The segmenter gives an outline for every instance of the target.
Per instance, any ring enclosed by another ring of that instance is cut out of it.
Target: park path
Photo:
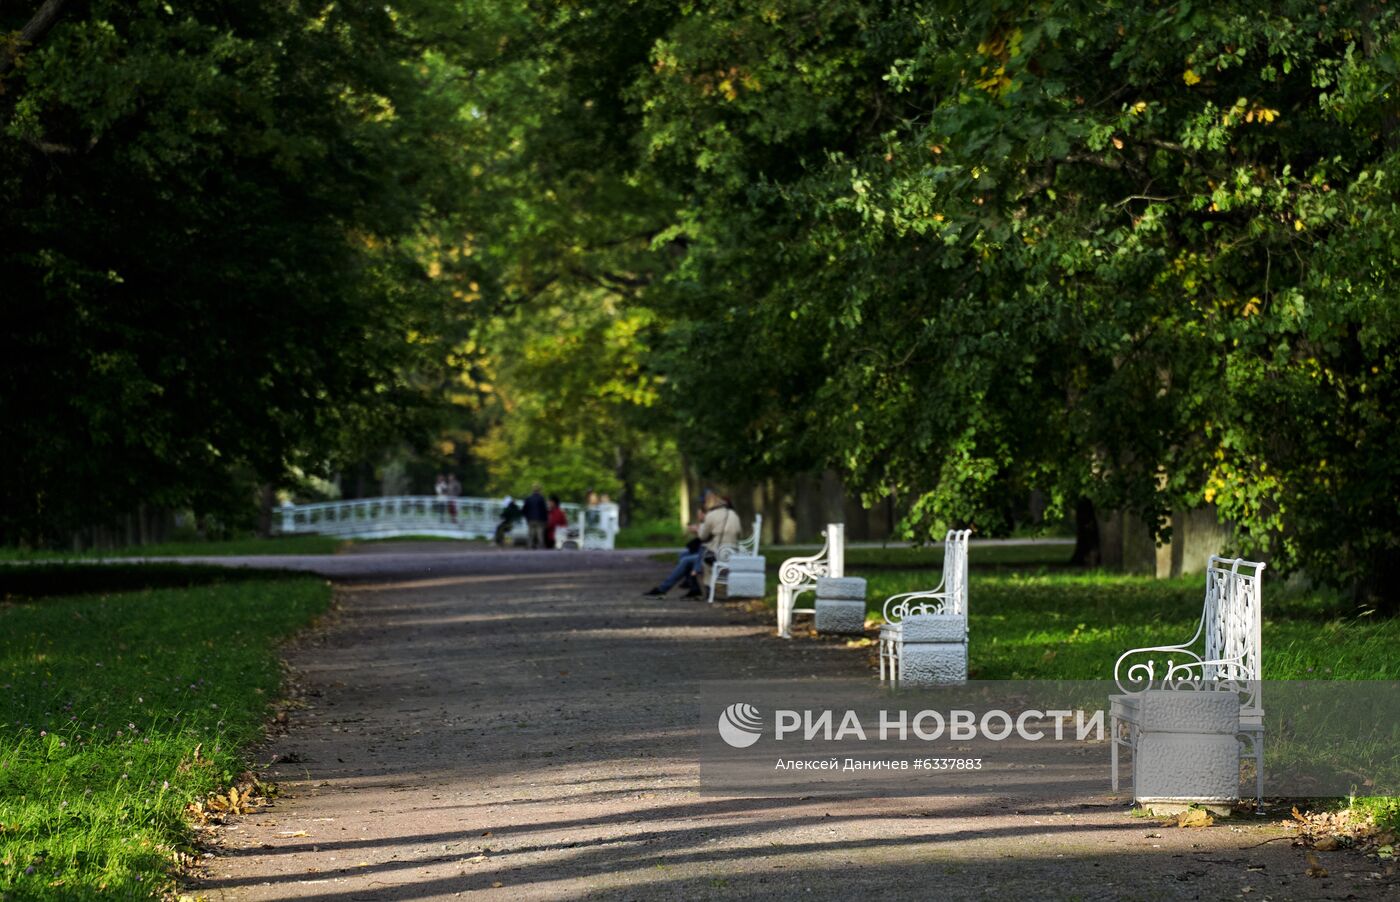
[[[1339,852],[1327,855],[1329,878],[1308,879],[1301,851],[1282,841],[1258,845],[1285,832],[1253,821],[1198,830],[1171,829],[1133,818],[1104,796],[1020,803],[968,799],[780,800],[713,798],[698,794],[696,700],[705,681],[868,674],[863,655],[833,643],[777,640],[769,623],[723,605],[638,598],[660,569],[642,554],[584,557],[568,553],[456,552],[426,546],[322,559],[340,581],[338,612],[287,651],[306,703],[259,754],[282,793],[272,807],[235,820],[221,835],[221,847],[188,892],[215,900],[431,899],[475,895],[503,899],[851,898],[864,893],[886,898],[1244,899],[1381,898],[1396,885],[1369,877],[1365,861]]]

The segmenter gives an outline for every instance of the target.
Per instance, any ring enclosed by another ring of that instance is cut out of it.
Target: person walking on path
[[[547,548],[559,548],[561,539],[567,535],[568,523],[567,515],[562,509],[560,497],[556,495],[551,495],[548,501],[549,510],[546,531]],[[560,530],[564,531],[561,536]]]
[[[546,547],[546,532],[549,515],[547,504],[539,484],[534,484],[531,493],[523,502],[523,512],[528,525],[529,537],[529,546],[532,550]]]

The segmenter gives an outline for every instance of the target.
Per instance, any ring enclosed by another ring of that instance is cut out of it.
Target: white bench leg
[[[790,629],[792,614],[793,600],[790,587],[781,585],[777,589],[777,605],[778,637],[791,639]]]
[[[1111,790],[1116,793],[1119,788],[1119,748],[1118,721],[1117,717],[1111,717],[1110,741],[1111,745]]]
[[[715,602],[715,598],[720,572],[720,565],[716,564],[711,574],[708,596],[708,603],[712,604]]]
[[[1256,808],[1262,811],[1263,781],[1264,752],[1263,747],[1264,738],[1262,733],[1251,734],[1251,750],[1255,765],[1256,799]]]

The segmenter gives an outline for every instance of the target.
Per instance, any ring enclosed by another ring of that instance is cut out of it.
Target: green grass
[[[0,561],[76,560],[127,557],[241,556],[290,555],[322,555],[338,553],[347,543],[346,539],[316,535],[296,535],[267,538],[245,538],[203,541],[199,540],[169,542],[135,546],[112,550],[94,550],[79,552],[47,550],[33,550],[10,547],[0,547]]]
[[[171,891],[173,852],[189,841],[185,805],[231,783],[246,765],[241,752],[258,737],[281,684],[277,644],[327,608],[331,592],[326,582],[310,577],[215,580],[197,570],[192,585],[0,604],[0,898],[83,899],[95,896],[147,897]],[[171,578],[171,571],[156,569],[157,580]],[[108,568],[83,567],[88,574]],[[59,568],[32,568],[50,574]]]
[[[307,574],[289,571],[226,567],[210,564],[151,563],[142,562],[98,564],[75,562],[37,562],[29,565],[15,564],[0,566],[0,600],[45,598],[54,596],[121,592],[159,588],[194,588],[200,586],[253,580],[304,579]]]
[[[1204,588],[1203,575],[1167,580],[1064,566],[1046,566],[1049,551],[1067,557],[1068,548],[1027,547],[971,548],[969,586],[970,678],[990,680],[1110,680],[1116,658],[1130,648],[1184,642],[1193,635],[1200,617]],[[1327,591],[1294,589],[1278,581],[1267,581],[1264,588],[1263,677],[1267,680],[1400,680],[1400,619],[1358,615],[1341,596]],[[910,549],[847,549],[847,574],[868,579],[868,615],[880,620],[884,599],[896,593],[931,588],[939,581],[938,552]],[[1400,800],[1391,796],[1354,799],[1354,807],[1388,828],[1400,828]],[[920,569],[891,567],[892,563],[913,560]]]
[[[643,521],[636,521],[621,529],[615,537],[615,548],[646,548],[650,547],[669,548],[677,548],[685,544],[688,537],[685,531],[679,525],[674,517]]]
[[[1110,679],[1115,658],[1130,648],[1187,641],[1194,632],[1201,613],[1203,578],[1199,576],[1167,580],[1098,571],[999,571],[993,567],[973,566],[969,590],[969,631],[976,639],[969,664],[970,676],[977,679]],[[1400,620],[1358,617],[1329,593],[1295,591],[1276,585],[1266,586],[1263,632],[1264,679],[1400,679]],[[868,572],[870,614],[879,615],[885,598],[896,593],[932,587],[938,576],[927,571]],[[861,575],[858,568],[847,567],[850,575]]]

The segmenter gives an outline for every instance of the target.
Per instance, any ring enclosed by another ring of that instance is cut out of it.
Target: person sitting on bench
[[[661,597],[679,582],[684,581],[687,589],[686,598],[700,598],[703,594],[701,583],[705,565],[713,562],[720,547],[724,544],[737,544],[741,527],[741,520],[727,499],[708,489],[702,503],[704,513],[699,522],[688,527],[697,536],[688,542],[671,574],[660,584],[643,594],[649,597]]]

